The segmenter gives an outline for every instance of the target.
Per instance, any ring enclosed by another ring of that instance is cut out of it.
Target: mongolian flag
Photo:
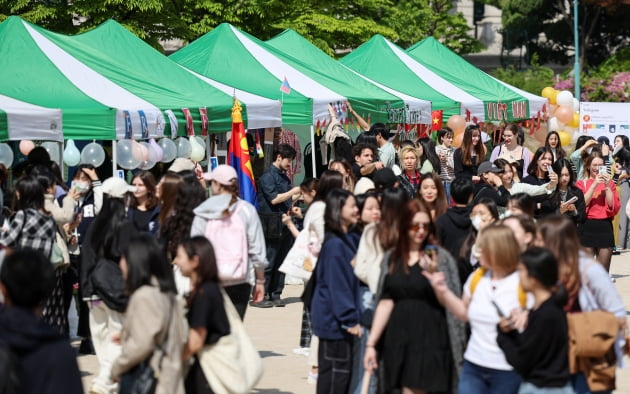
[[[432,111],[432,117],[431,130],[435,131],[438,130],[442,129],[443,125],[443,111],[441,110],[436,110]]]
[[[232,110],[232,133],[228,149],[228,164],[235,168],[238,175],[240,197],[245,200],[256,206],[256,190],[252,167],[247,140],[242,119],[241,108],[240,102],[234,97],[234,104]]]

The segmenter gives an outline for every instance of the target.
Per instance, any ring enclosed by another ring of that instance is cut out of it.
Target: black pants
[[[244,283],[235,285],[224,287],[224,289],[235,307],[241,319],[244,320],[244,317],[247,307],[251,293],[251,285],[248,283]]]
[[[282,236],[278,239],[266,239],[267,257],[269,264],[265,269],[265,277],[266,281],[265,286],[265,295],[269,300],[280,299],[284,286],[285,274],[279,271],[278,270],[286,257],[295,239],[285,226],[282,231]]]
[[[317,384],[317,394],[345,394],[348,390],[351,378],[353,355],[353,337],[340,340],[329,340],[320,338],[318,353],[318,362],[319,366]]]

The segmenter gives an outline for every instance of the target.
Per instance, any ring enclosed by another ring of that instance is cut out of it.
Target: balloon
[[[558,118],[553,117],[549,119],[548,124],[548,131],[559,131],[561,128],[557,119]]]
[[[27,155],[35,148],[35,145],[33,141],[29,140],[22,140],[19,144],[19,149],[22,154],[26,156]]]
[[[566,124],[570,122],[573,118],[573,109],[566,106],[559,106],[555,113],[555,117],[557,118],[559,122]]]
[[[149,153],[150,159],[156,162],[160,162],[162,160],[163,156],[163,150],[160,146],[155,140],[156,139],[152,138],[149,141],[152,151],[151,149]],[[152,158],[151,155],[153,151],[154,156]]]
[[[121,168],[129,170],[137,168],[141,162],[134,157],[133,152],[133,147],[132,140],[128,139],[124,139],[117,142],[117,163]]]
[[[462,116],[458,115],[452,115],[449,119],[447,123],[447,126],[453,130],[455,134],[459,134],[459,133],[463,132],[466,126],[466,122],[464,118]]]
[[[543,97],[549,99],[554,95],[555,90],[553,87],[547,86],[542,90],[541,95]]]
[[[568,124],[571,128],[578,128],[580,124],[580,115],[574,111],[572,119]]]
[[[571,142],[572,138],[571,134],[565,131],[558,131],[559,139],[560,137],[560,142],[563,147],[569,146]]]
[[[200,136],[195,136],[196,141],[197,141],[205,151],[206,147],[206,146],[204,138]]]
[[[57,142],[49,141],[44,141],[41,145],[48,153],[52,160],[58,163],[59,165],[60,154],[59,145]]]
[[[163,156],[161,162],[166,163],[173,161],[177,156],[177,147],[175,143],[171,139],[167,138],[162,138],[158,144],[162,148],[163,152]]]
[[[101,145],[97,143],[93,142],[86,145],[83,149],[81,153],[81,163],[87,164],[91,164],[95,167],[98,167],[102,165],[105,159],[105,153]]]
[[[191,146],[188,140],[184,137],[181,137],[176,140],[177,150],[177,157],[182,158],[189,158],[192,150]]]
[[[456,147],[460,147],[463,140],[463,136],[464,134],[462,131],[454,136],[453,145]]]
[[[580,103],[578,99],[577,98],[573,98],[573,110],[577,113],[579,113],[580,107]]]
[[[193,161],[197,162],[202,161],[205,155],[205,152],[203,147],[198,143],[197,139],[193,136],[192,135],[189,139],[190,144],[191,148],[191,152],[190,157]]]
[[[156,162],[151,160],[151,153],[152,149],[150,145],[150,143],[143,141],[139,143],[149,152],[148,156],[150,157],[139,165],[139,168],[144,170],[148,170],[155,166]]]
[[[11,148],[8,144],[4,143],[0,143],[0,163],[4,165],[7,169],[11,167],[13,162],[14,156],[14,154]]]
[[[138,142],[134,140],[131,140],[132,154],[135,160],[139,161],[137,162],[142,162],[148,159],[148,151]]]
[[[566,90],[564,90],[559,92],[556,98],[556,100],[557,104],[561,106],[565,106],[572,109],[573,107],[573,95],[570,91]]]
[[[77,166],[80,162],[81,157],[80,153],[73,140],[67,140],[66,147],[63,154],[63,160],[66,165],[70,167]]]

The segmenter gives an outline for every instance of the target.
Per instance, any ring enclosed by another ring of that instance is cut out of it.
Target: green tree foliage
[[[354,48],[367,40],[375,34],[380,34],[405,47],[429,35],[433,35],[450,48],[461,54],[479,51],[482,47],[480,43],[468,35],[470,28],[461,14],[450,13],[452,6],[450,0],[265,0],[71,0],[0,0],[0,22],[10,15],[16,15],[50,30],[66,34],[75,34],[92,28],[111,18],[117,21],[144,40],[159,49],[159,40],[176,38],[191,41],[209,31],[222,22],[227,22],[265,41],[287,28],[292,28],[329,54]]]
[[[547,0],[488,0],[484,1],[502,9],[503,36],[505,49],[513,49],[525,45],[529,54],[537,53],[542,63],[551,62],[566,64],[573,60],[574,43],[573,34],[573,1]],[[627,21],[630,20],[630,5],[624,4],[624,0],[579,0],[578,16],[581,64],[586,67],[595,67],[621,49],[630,44],[630,26]]]

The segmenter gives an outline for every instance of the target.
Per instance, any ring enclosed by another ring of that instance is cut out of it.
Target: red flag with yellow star
[[[436,110],[432,111],[432,117],[431,130],[434,131],[442,129],[443,125],[443,110]]]

